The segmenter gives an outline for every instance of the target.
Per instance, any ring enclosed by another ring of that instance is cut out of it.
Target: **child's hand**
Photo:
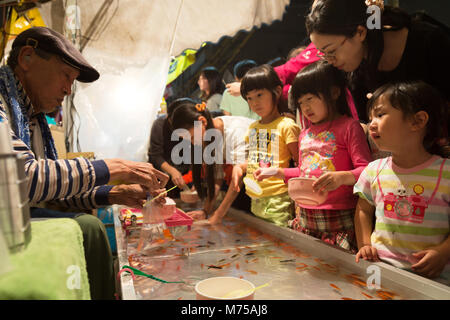
[[[334,172],[329,172],[325,173],[316,180],[312,185],[314,192],[323,191],[332,191],[337,189],[342,185],[352,185],[356,182],[354,177],[352,173],[348,171],[336,171]]]
[[[229,94],[233,96],[239,96],[241,95],[240,90],[240,86],[241,86],[240,82],[234,82],[226,85],[226,87],[228,91]]]
[[[221,215],[216,212],[214,212],[214,213],[208,220],[209,224],[212,225],[220,224],[222,223],[222,219]]]
[[[415,264],[411,266],[412,270],[423,276],[430,278],[434,278],[439,276],[448,262],[449,260],[449,256],[436,247],[433,247],[428,249],[411,254],[416,258],[421,260]]]
[[[205,211],[201,210],[195,210],[197,211],[193,211],[187,212],[187,216],[188,214],[192,219],[197,220],[204,220],[206,218],[205,213]]]
[[[378,257],[377,249],[376,248],[371,246],[372,245],[366,245],[362,247],[361,247],[356,255],[355,260],[357,264],[359,262],[359,258],[362,257],[362,259],[372,261],[376,261],[374,262],[380,261]]]
[[[284,179],[284,172],[282,168],[277,168],[271,167],[269,168],[260,168],[256,170],[253,174],[255,180],[260,181],[271,177],[275,177],[279,178]]]

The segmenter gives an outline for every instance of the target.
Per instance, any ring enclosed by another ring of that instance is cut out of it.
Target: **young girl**
[[[282,82],[269,64],[250,69],[244,76],[241,83],[241,95],[248,103],[251,110],[260,116],[262,120],[256,121],[250,125],[246,140],[249,145],[249,154],[246,165],[241,165],[237,174],[242,176],[245,171],[248,177],[253,177],[254,172],[263,167],[287,168],[291,159],[298,160],[298,137],[300,130],[293,120],[280,115],[279,105],[282,92]],[[252,198],[251,205],[252,214],[281,226],[286,226],[293,213],[293,204],[287,193],[287,188],[282,179],[273,177],[259,183],[263,193],[257,194],[252,190],[246,187],[246,193]],[[235,174],[239,168],[235,168]]]
[[[369,116],[372,120],[369,126],[370,134],[380,150],[391,152],[391,156],[371,162],[361,175],[353,190],[359,197],[355,218],[355,227],[359,251],[356,256],[356,263],[361,259],[375,261],[382,260],[400,268],[409,269],[424,276],[432,278],[440,276],[440,280],[450,285],[450,205],[450,164],[447,158],[449,154],[440,144],[441,138],[445,136],[448,117],[448,107],[434,88],[423,82],[404,82],[381,87],[375,92],[368,105]],[[375,228],[372,222],[375,214]]]
[[[229,187],[224,199],[216,210],[214,210],[215,201],[221,186],[224,179],[224,172],[222,164],[230,164],[234,165],[245,161],[246,153],[246,147],[244,138],[249,126],[254,120],[245,117],[235,116],[224,116],[212,118],[205,104],[195,104],[194,102],[186,100],[175,108],[169,120],[173,130],[182,129],[189,131],[192,144],[191,151],[192,155],[191,159],[194,185],[201,199],[206,199],[204,207],[201,211],[194,211],[189,214],[195,218],[203,218],[210,215],[208,221],[211,225],[220,223],[230,207],[239,195],[239,190],[235,191],[242,182],[237,180],[235,188]],[[209,153],[213,154],[214,145],[217,152],[212,159],[208,159]],[[212,138],[210,134],[216,132],[220,139]],[[223,159],[219,159],[220,153],[221,150]],[[195,142],[194,138],[200,140]]]
[[[333,245],[352,251],[356,251],[356,242],[354,230],[354,210],[358,199],[352,193],[352,188],[364,168],[371,160],[369,150],[364,132],[358,121],[351,118],[346,98],[344,75],[330,64],[318,61],[302,69],[295,78],[292,88],[292,97],[298,111],[312,123],[310,127],[302,131],[299,137],[299,164],[297,168],[278,170],[276,176],[285,179],[286,183],[292,177],[317,177],[312,189],[316,192],[323,190],[328,191],[327,201],[318,206],[296,205],[296,217],[289,224],[293,229],[318,238]],[[266,178],[264,171],[254,173],[258,180]]]
[[[220,104],[222,99],[222,95],[225,88],[222,82],[222,78],[218,70],[214,67],[209,66],[203,69],[200,74],[198,81],[198,85],[201,91],[201,95],[200,98],[205,102],[207,107],[209,111],[220,112]]]

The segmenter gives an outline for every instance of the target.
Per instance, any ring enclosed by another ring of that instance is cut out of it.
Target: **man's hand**
[[[161,171],[155,169],[152,164],[143,162],[138,162],[119,159],[108,159],[104,160],[110,172],[110,181],[119,180],[122,182],[133,184],[133,183],[142,185],[150,191],[163,188],[169,180],[169,176]]]
[[[113,187],[110,191],[108,195],[108,199],[111,204],[115,204],[124,205],[133,208],[142,208],[144,204],[147,199],[147,192],[142,186],[137,184],[129,185],[125,185],[117,185]]]
[[[231,96],[236,96],[236,97],[241,95],[240,89],[241,83],[239,82],[234,82],[226,85],[226,87]]]

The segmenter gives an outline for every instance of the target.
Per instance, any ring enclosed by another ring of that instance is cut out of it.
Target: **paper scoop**
[[[255,194],[259,195],[262,194],[262,189],[258,183],[254,180],[248,177],[244,177],[243,181],[245,185],[249,190]]]

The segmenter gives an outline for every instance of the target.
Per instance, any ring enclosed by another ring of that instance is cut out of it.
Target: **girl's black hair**
[[[168,105],[167,110],[167,117],[170,118],[173,112],[177,107],[186,103],[196,104],[196,101],[190,98],[186,97],[182,98],[179,98],[173,101]]]
[[[210,67],[206,67],[201,71],[200,75],[202,75],[207,79],[209,86],[210,91],[208,96],[205,92],[202,92],[201,98],[203,102],[204,101],[208,100],[211,96],[217,93],[222,94],[225,89],[225,87],[223,83],[222,82],[222,78],[219,71],[214,67],[212,66],[208,66]]]
[[[180,102],[174,109],[169,119],[169,121],[173,130],[180,129],[184,129],[188,130],[194,127],[194,121],[198,121],[199,116],[203,116],[207,121],[206,129],[214,129],[214,125],[210,113],[206,108],[202,111],[198,110],[194,101],[190,99],[186,99]],[[213,199],[215,192],[215,163],[205,165],[206,184],[207,182],[206,195],[202,183],[202,173],[203,163],[201,164],[195,163],[194,154],[197,148],[192,145],[191,148],[191,162],[193,177],[193,182],[200,198],[203,199],[206,197],[209,199]],[[214,142],[214,139],[210,139],[213,141],[206,142],[205,149],[209,144]],[[202,157],[203,155],[203,143],[202,145]]]
[[[334,35],[343,35],[350,38],[356,34],[358,25],[367,29],[367,35],[365,42],[367,49],[368,56],[361,64],[359,68],[350,74],[351,80],[359,79],[361,76],[370,87],[378,87],[380,83],[377,70],[379,61],[384,50],[384,43],[383,32],[388,31],[396,31],[406,27],[409,29],[411,25],[411,17],[403,10],[389,6],[385,6],[381,16],[381,28],[368,29],[366,24],[372,13],[367,13],[367,6],[364,0],[317,0],[307,17],[305,22],[308,35],[314,33]]]
[[[351,117],[351,112],[346,99],[346,78],[344,73],[326,62],[319,60],[305,67],[298,73],[293,82],[291,90],[291,94],[296,110],[297,108],[301,114],[301,109],[298,102],[299,99],[306,94],[311,94],[324,99],[330,115],[336,113]],[[333,86],[340,90],[339,98],[333,100],[332,93]]]
[[[278,75],[273,68],[273,67],[267,64],[265,64],[252,68],[248,71],[246,73],[242,79],[240,88],[241,96],[247,101],[247,95],[250,91],[255,90],[268,89],[272,94],[272,99],[274,104],[276,105],[279,112],[281,114],[288,111],[287,106],[281,95],[283,84]],[[277,87],[282,89],[277,93]]]
[[[393,107],[403,112],[405,118],[412,116],[420,111],[426,111],[429,117],[426,127],[426,132],[423,143],[424,147],[429,153],[438,155],[448,158],[450,154],[448,143],[448,135],[447,131],[448,127],[449,107],[448,103],[438,91],[430,85],[422,81],[405,81],[407,82],[389,83],[384,85],[377,89],[373,94],[367,105],[367,111],[370,117],[371,110],[374,108],[381,97],[388,100]]]

